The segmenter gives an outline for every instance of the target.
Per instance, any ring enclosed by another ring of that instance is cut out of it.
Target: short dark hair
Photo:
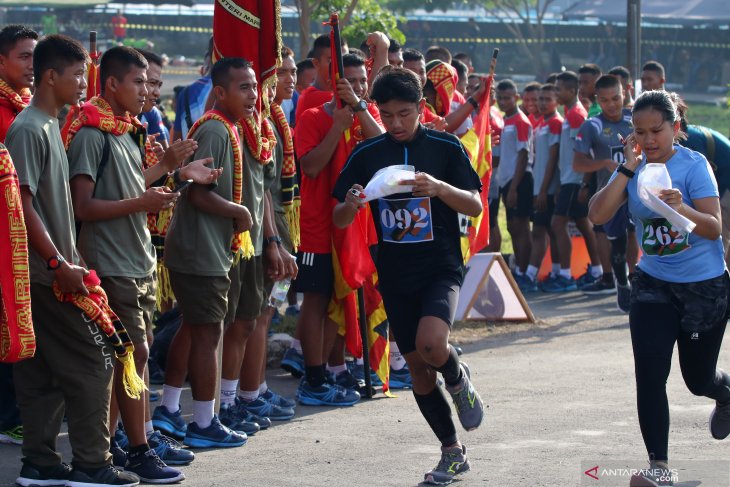
[[[307,58],[300,61],[296,64],[297,70],[297,76],[300,77],[303,72],[309,69],[313,69],[315,68],[311,58]]]
[[[289,57],[295,58],[294,51],[290,48],[287,46],[282,46],[280,53],[280,54],[282,58]]]
[[[392,53],[396,53],[402,50],[402,46],[401,45],[398,41],[394,39],[389,37],[389,45],[388,52]]]
[[[588,63],[581,66],[578,70],[578,74],[591,74],[595,76],[600,76],[602,73],[601,68],[596,64]]]
[[[481,79],[488,75],[485,75],[487,74],[474,72],[468,75],[468,79],[477,78]]]
[[[368,58],[368,57],[365,52],[358,48],[349,48],[347,53],[343,53],[343,57],[348,54],[351,54],[356,55],[363,58],[363,60]]]
[[[398,67],[385,66],[376,77],[373,83],[371,98],[379,104],[386,103],[393,100],[406,101],[406,102],[419,103],[423,97],[420,80],[413,72],[407,69]]]
[[[611,88],[622,87],[621,81],[618,76],[610,74],[606,74],[601,76],[596,80],[595,87],[596,91],[600,89]]]
[[[468,67],[461,61],[457,59],[452,59],[451,64],[455,69],[457,73],[459,80],[467,78],[468,74]]]
[[[404,62],[412,61],[416,61],[425,60],[424,56],[421,52],[416,49],[412,48],[407,48],[403,50],[403,56]]]
[[[653,71],[659,74],[663,79],[665,76],[665,69],[663,65],[657,61],[652,60],[645,63],[642,68],[642,71]]]
[[[150,64],[155,64],[161,67],[164,65],[164,61],[161,56],[151,51],[145,49],[141,49],[135,48],[146,60]]]
[[[327,51],[331,48],[330,39],[329,34],[322,34],[316,38],[313,44],[312,51],[312,58],[319,58],[323,53]]]
[[[463,63],[468,65],[468,61],[471,61],[471,56],[466,53],[462,52],[461,52],[454,54],[452,58],[463,62]]]
[[[366,60],[362,56],[355,53],[348,53],[343,55],[343,67],[357,67],[364,66]]]
[[[517,93],[517,86],[513,80],[509,79],[504,79],[506,80],[502,80],[496,85],[496,90],[500,91],[513,90]]]
[[[427,49],[425,55],[425,59],[426,63],[427,63],[433,60],[440,60],[450,65],[452,58],[450,51],[446,48],[438,45],[433,45]]]
[[[552,73],[548,75],[544,83],[555,84],[559,73]]]
[[[620,77],[624,82],[628,82],[631,80],[631,76],[629,70],[623,66],[615,66],[608,71],[608,74]]]
[[[550,91],[554,93],[557,92],[557,88],[555,84],[553,83],[546,83],[542,85],[539,87],[540,91]]]
[[[46,70],[52,69],[60,73],[69,66],[80,61],[84,62],[88,62],[89,58],[88,54],[82,45],[74,39],[64,35],[56,34],[46,36],[39,41],[34,51],[33,62],[35,85],[38,86]]]
[[[538,91],[542,88],[540,83],[536,81],[533,81],[524,86],[523,93],[528,92],[534,91]]]
[[[17,42],[24,39],[30,39],[37,40],[38,36],[37,32],[25,26],[17,24],[14,24],[5,26],[0,32],[0,55],[7,56],[10,50],[12,50]]]
[[[572,71],[565,71],[560,73],[556,77],[556,84],[558,80],[559,81],[563,82],[568,88],[573,89],[577,91],[579,86],[579,81],[578,77],[576,73]]]
[[[102,92],[104,89],[106,81],[109,77],[113,77],[121,81],[129,72],[133,66],[146,69],[148,66],[146,59],[136,50],[130,47],[124,46],[116,46],[107,50],[102,56],[100,62],[100,80]]]
[[[238,57],[225,57],[218,60],[213,66],[211,70],[211,78],[213,86],[220,86],[227,89],[230,79],[230,69],[237,69],[250,68],[251,64],[248,60]]]

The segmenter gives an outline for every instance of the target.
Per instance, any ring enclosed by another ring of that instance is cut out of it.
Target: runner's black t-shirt
[[[438,198],[414,197],[412,193],[400,193],[369,202],[378,235],[379,245],[377,266],[380,280],[380,286],[383,291],[413,291],[437,278],[452,276],[461,284],[463,277],[463,264],[458,213]],[[387,133],[363,142],[354,150],[340,175],[334,188],[333,195],[341,203],[353,184],[366,185],[377,171],[390,165],[413,165],[416,172],[424,172],[459,189],[468,190],[481,190],[481,182],[458,138],[450,134],[434,131],[420,126],[414,139],[407,143],[398,142]]]

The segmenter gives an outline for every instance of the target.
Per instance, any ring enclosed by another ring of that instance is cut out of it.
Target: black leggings
[[[697,333],[685,331],[680,326],[681,313],[673,306],[662,303],[647,303],[634,301],[631,306],[630,317],[630,326],[635,365],[638,415],[642,435],[650,458],[665,462],[668,458],[669,411],[666,390],[666,382],[670,371],[674,342],[678,343],[679,361],[683,378],[690,392],[698,396],[704,396],[723,402],[730,400],[730,389],[726,384],[726,377],[716,367],[727,319],[722,319],[710,330]]]

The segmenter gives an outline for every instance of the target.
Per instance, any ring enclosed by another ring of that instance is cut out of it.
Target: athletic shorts
[[[631,215],[628,209],[628,203],[624,203],[617,211],[613,218],[606,222],[603,226],[603,228],[609,240],[613,240],[622,236],[626,236],[628,231],[634,231],[635,228],[631,219]]]
[[[588,209],[587,204],[580,204],[577,200],[581,185],[579,184],[566,184],[560,186],[560,189],[554,210],[554,215],[559,216],[566,216],[574,219],[587,217],[588,213]]]
[[[254,320],[260,316],[264,297],[264,282],[263,257],[259,255],[246,259],[241,259],[239,263],[231,268],[229,275],[231,283],[228,295],[228,307],[224,322],[227,326],[235,320],[242,320],[249,321]]]
[[[307,252],[298,252],[297,256],[298,274],[295,283],[295,291],[303,293],[310,293],[323,294],[328,296],[332,294],[334,287],[334,271],[331,253],[322,254]]]
[[[220,276],[202,276],[187,274],[169,270],[170,282],[181,313],[186,324],[195,325],[214,323],[222,323],[226,316],[228,305],[228,294],[231,282],[228,275]]]
[[[555,195],[547,195],[547,207],[545,211],[539,212],[533,208],[533,212],[531,216],[531,220],[533,223],[535,225],[549,228],[551,224],[551,220],[554,212],[555,206]]]
[[[151,331],[154,311],[156,307],[156,300],[157,282],[156,273],[144,278],[116,277],[105,277],[101,279],[101,285],[107,295],[109,304],[112,309],[119,318],[127,331],[133,344],[145,343],[148,331]]]
[[[510,188],[512,181],[507,182],[504,186],[500,188],[500,193],[506,209],[506,217],[508,221],[514,218],[526,218],[530,217],[532,213],[533,193],[533,180],[531,171],[525,173],[517,189],[517,206],[514,208],[508,208],[506,202],[507,194]]]
[[[456,279],[447,277],[430,282],[420,289],[409,292],[381,292],[391,331],[402,354],[406,354],[416,350],[416,338],[420,319],[425,316],[434,316],[446,322],[450,328],[453,324],[459,295],[460,285]]]

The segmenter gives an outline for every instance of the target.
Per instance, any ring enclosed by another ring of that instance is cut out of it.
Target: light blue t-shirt
[[[636,226],[636,237],[642,252],[639,268],[653,277],[669,282],[680,283],[696,282],[718,277],[725,271],[724,250],[721,237],[711,241],[692,233],[688,235],[674,228],[668,221],[645,206],[638,197],[637,182],[640,174],[646,166],[642,163],[627,186],[629,208]],[[703,155],[675,144],[676,153],[665,163],[672,181],[672,187],[681,190],[684,205],[694,208],[693,200],[711,197],[719,197],[718,186],[710,166]],[[618,176],[615,171],[610,180]]]

